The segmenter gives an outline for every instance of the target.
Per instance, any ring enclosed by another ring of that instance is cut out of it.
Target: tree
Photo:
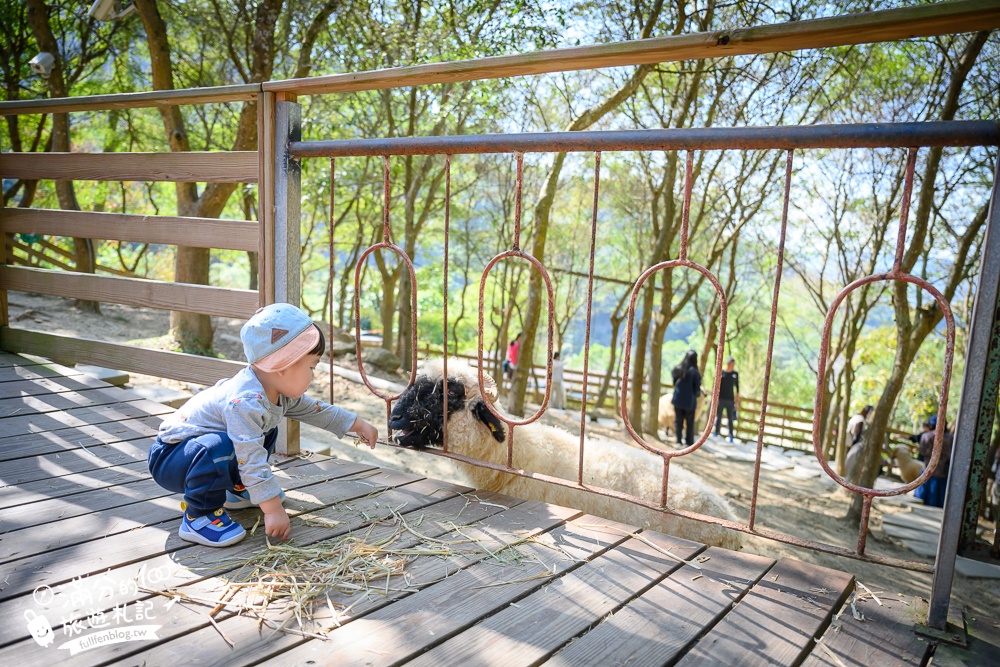
[[[515,415],[523,415],[527,383],[534,357],[534,343],[537,332],[543,298],[543,281],[539,271],[533,271],[530,278],[525,318],[523,328],[524,336],[519,356],[520,362],[515,372],[506,410]],[[538,261],[544,263],[550,215],[566,154],[560,153],[555,155],[553,163],[534,208],[533,221],[533,238],[531,254]],[[609,96],[584,111],[569,124],[566,131],[577,131],[587,129],[612,112],[637,91],[647,74],[653,69],[653,65],[643,65],[636,68],[627,81]],[[662,0],[655,0],[642,26],[639,38],[649,38],[659,20],[662,7]],[[686,22],[682,5],[675,28],[675,34],[679,34]]]
[[[79,24],[69,29],[76,33],[77,40],[70,42],[57,40],[52,28],[50,10],[42,0],[26,0],[26,17],[36,44],[41,51],[51,53],[54,58],[52,69],[45,81],[50,97],[62,98],[68,97],[72,86],[87,71],[91,62],[105,57],[109,53],[110,40],[116,26],[104,31],[98,31],[93,19],[79,20],[71,14],[68,21]],[[70,122],[68,113],[54,113],[52,119],[52,128],[50,141],[45,148],[58,152],[71,152]],[[96,265],[93,239],[73,238],[76,271],[94,274]],[[65,210],[80,210],[73,180],[60,179],[56,181],[56,190],[60,207]],[[77,304],[79,308],[99,313],[99,303],[80,300]],[[71,68],[67,68],[70,43],[79,51],[73,55]],[[17,127],[12,127],[12,137]]]
[[[907,372],[922,344],[943,318],[943,313],[935,300],[917,309],[911,304],[906,283],[894,281],[891,287],[897,332],[895,357],[891,374],[876,405],[863,441],[857,481],[861,486],[872,487],[881,465],[882,442]],[[902,256],[901,270],[910,273],[924,252],[935,208],[941,206],[941,197],[937,194],[936,182],[941,170],[943,148],[935,147],[927,150],[913,223],[910,227],[912,236]],[[938,120],[954,120],[959,109],[962,91],[970,73],[989,36],[988,30],[973,34],[954,61],[944,48],[949,83],[942,99]],[[947,301],[951,301],[958,287],[967,277],[978,254],[975,250],[985,223],[988,204],[985,200],[964,229],[956,234],[954,260],[941,293]],[[863,496],[855,495],[846,517],[850,521],[860,521],[864,502]]]
[[[282,4],[281,0],[263,0],[256,7],[249,52],[241,55],[230,47],[233,60],[237,62],[247,83],[270,80],[275,57],[274,32]],[[169,90],[174,88],[174,71],[168,29],[155,0],[136,0],[135,5],[141,18],[148,42],[154,90]],[[233,183],[211,183],[199,194],[196,183],[176,183],[177,208],[179,215],[212,218],[219,217],[230,196],[237,186]],[[207,354],[213,350],[213,332],[210,316],[176,311],[171,313],[171,334],[183,351]],[[178,246],[175,265],[175,282],[208,285],[210,249]],[[191,145],[185,119],[178,106],[158,107],[171,151],[190,151]],[[257,150],[256,102],[245,102],[240,114],[231,150]]]

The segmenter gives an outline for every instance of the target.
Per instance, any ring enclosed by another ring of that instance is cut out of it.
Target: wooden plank
[[[180,512],[179,507],[182,497],[159,486],[154,479],[148,478],[137,483],[90,491],[67,497],[50,499],[6,510],[0,519],[0,564],[133,530],[142,527],[176,520]],[[296,500],[313,504],[317,496],[312,491],[312,487],[327,481],[334,475],[330,474],[320,479],[300,473],[306,462],[293,459],[289,464],[275,471],[275,477],[287,494],[286,499],[290,509],[294,509]],[[371,469],[371,466],[337,467],[337,474],[341,476]]]
[[[9,290],[166,310],[171,310],[245,319],[257,310],[258,295],[256,291],[112,276],[103,276],[38,268],[0,266],[0,285]]]
[[[165,523],[145,526],[117,535],[95,535],[93,540],[0,565],[0,581],[7,582],[0,594],[0,600],[6,600],[30,592],[40,585],[54,586],[80,576],[88,576],[112,567],[184,549],[192,545],[176,536],[181,516],[179,508],[173,510],[173,519]],[[376,475],[364,478],[365,484],[344,482],[334,485],[320,485],[315,493],[306,494],[309,500],[286,499],[286,507],[293,511],[297,504],[310,511],[320,506],[342,500],[371,494],[383,486],[397,486],[419,481],[421,477],[390,471],[381,471]],[[311,496],[325,493],[326,502],[312,502]],[[0,637],[5,637],[4,630],[0,629]]]
[[[77,408],[47,413],[8,417],[0,422],[0,436],[15,436],[34,432],[53,431],[72,426],[87,426],[95,419],[106,421],[118,421],[151,416],[159,416],[172,413],[173,409],[145,399],[100,406]],[[0,447],[6,450],[10,448],[10,441],[0,440]]]
[[[624,541],[626,536],[614,529],[629,531],[629,527],[590,516],[583,516],[543,534],[517,548],[527,558],[520,564],[498,566],[492,563],[479,562],[429,587],[370,613],[329,633],[329,641],[311,640],[259,663],[270,666],[300,665],[310,660],[320,661],[324,655],[336,655],[339,666],[365,665],[369,667],[396,664],[410,659],[565,574],[574,570]]]
[[[43,395],[93,389],[102,389],[113,388],[110,384],[88,374],[80,374],[73,377],[57,376],[8,382],[0,382],[0,399]]]
[[[98,212],[21,208],[0,208],[0,231],[100,239],[110,239],[133,242],[253,251],[258,251],[259,224],[252,221],[174,216],[136,215]]]
[[[32,180],[50,179],[55,180],[135,181],[253,183],[257,182],[258,167],[256,151],[189,152],[128,153],[0,153],[0,171],[5,177]]]
[[[707,628],[711,627],[741,599],[746,592],[775,562],[769,558],[712,547],[702,554],[709,559],[700,563],[701,571],[686,567],[678,570],[557,653],[544,664],[550,667],[570,667],[583,664],[596,665],[623,664],[632,667],[652,667],[670,663]]]
[[[179,497],[161,487],[151,478],[136,483],[117,486],[60,498],[54,498],[6,509],[0,516],[0,564],[81,543],[139,527],[179,517]]]
[[[221,86],[100,95],[32,100],[21,100],[0,102],[0,115],[9,115],[87,111],[113,109],[129,109],[196,104],[204,104],[254,100],[260,89],[260,83]]]
[[[37,364],[38,362],[23,356],[0,351],[0,368],[4,368],[12,366],[28,366]]]
[[[705,546],[653,532],[644,532],[641,539],[630,539],[610,551],[553,582],[549,585],[499,612],[407,663],[415,667],[468,664],[536,665],[609,614],[615,613],[626,602],[649,589],[682,565],[663,552],[679,546],[686,557],[699,553]],[[687,569],[688,576],[696,570]]]
[[[263,535],[259,533],[235,547],[223,550],[194,546],[186,552],[190,568],[178,564],[165,555],[144,562],[146,577],[140,572],[139,580],[147,579],[146,586],[158,589],[181,586],[194,595],[217,596],[241,560],[264,548]],[[136,566],[129,566],[106,573],[117,589],[126,591],[107,604],[146,600],[148,605],[156,607],[156,623],[162,627],[157,634],[160,641],[193,635],[182,642],[187,653],[193,653],[222,641],[216,633],[205,641],[195,631],[208,625],[204,607],[194,606],[195,614],[184,604],[173,605],[170,599],[135,590]],[[437,515],[450,498],[454,500],[447,511],[453,515],[458,513],[467,502],[465,498],[456,497],[455,490],[433,493],[432,481],[427,480],[383,492],[386,503],[401,507],[400,512],[410,520],[433,531],[435,527],[422,520]],[[314,544],[319,540],[340,537],[369,523],[358,512],[348,515],[338,514],[331,508],[312,513],[324,515],[332,512],[344,522],[335,528],[330,527],[296,526],[296,534],[309,534],[300,544]],[[148,650],[159,656],[161,648],[151,648],[146,642],[100,647],[87,653],[92,665],[141,651],[146,664],[158,664],[158,659],[147,655]],[[0,650],[0,661],[15,655],[23,656],[20,665],[47,665],[51,657],[31,639]],[[58,588],[49,608],[68,607],[71,618],[85,618],[88,613],[83,605],[72,601],[70,593]],[[497,509],[486,507],[489,512],[480,512],[470,505],[471,521],[488,516]],[[351,504],[372,510],[374,502],[370,499],[361,498]],[[10,603],[0,607],[0,616],[5,616]],[[224,611],[215,617],[221,621],[229,615]],[[149,573],[156,573],[156,583],[150,583]],[[280,635],[258,639],[270,640],[281,639]],[[460,525],[467,522],[459,517],[455,519]],[[70,620],[63,614],[59,619]],[[23,604],[32,604],[26,598]],[[375,510],[372,515],[382,515]]]
[[[146,349],[123,344],[103,342],[82,337],[66,336],[5,327],[0,330],[0,348],[12,352],[32,353],[55,358],[72,359],[76,362],[115,368],[121,370],[190,382],[205,385],[213,385],[219,380],[233,376],[245,367],[243,363],[166,351]]]
[[[77,371],[56,365],[42,364],[36,364],[30,366],[24,365],[8,366],[0,368],[0,382],[16,382],[20,383],[26,380],[36,380],[44,378],[63,378],[69,376],[76,377],[83,374]]]
[[[1000,663],[1000,623],[997,619],[985,617],[979,614],[971,614],[967,610],[960,613],[964,619],[967,632],[967,648],[944,643],[939,643],[929,663],[930,667],[997,667]],[[926,609],[920,622],[926,622]],[[955,614],[949,612],[949,619]]]
[[[148,664],[155,664],[182,646],[201,646],[201,655],[209,656],[221,649],[228,651],[225,660],[229,665],[239,664],[258,651],[267,653],[279,647],[300,642],[300,637],[257,632],[255,620],[244,617],[234,617],[230,611],[216,615],[222,632],[235,634],[241,638],[234,653],[223,645],[216,630],[208,624],[204,614],[190,622],[171,613],[160,618],[166,627],[157,636],[170,642],[140,652]],[[476,493],[487,502],[480,503],[465,497],[448,497],[436,503],[427,495],[414,503],[405,500],[404,518],[411,525],[420,527],[418,531],[432,539],[454,540],[462,538],[455,532],[482,519],[494,521],[497,514],[506,509],[498,503],[512,503],[516,507],[521,501],[494,494]],[[217,597],[227,584],[226,578],[211,578],[183,587],[187,594],[210,599]],[[371,609],[384,606],[415,588],[427,584],[399,585],[394,581],[388,594],[373,596]],[[374,542],[392,534],[393,526],[380,526],[365,532],[368,541]],[[418,545],[423,541],[406,533],[392,544],[397,548],[406,548]],[[405,492],[414,493],[416,484],[385,494],[394,496],[387,502],[399,502]],[[418,557],[407,566],[408,573],[430,560],[441,561],[433,557]],[[357,514],[346,518],[345,526],[358,526],[358,518]],[[317,611],[329,611],[324,599]],[[435,481],[426,479],[421,485],[426,488]],[[121,650],[112,655],[120,659]],[[336,537],[342,537],[342,528]],[[5,655],[0,650],[0,660]],[[350,622],[350,616],[342,622]]]
[[[100,580],[110,577],[120,592],[107,605],[128,603],[155,597],[136,588],[136,573],[138,569],[140,585],[164,588],[186,584],[237,569],[242,558],[248,558],[264,547],[263,530],[231,548],[219,549],[184,542],[175,535],[179,521],[169,522],[137,529],[127,534],[113,536],[60,551],[76,554],[101,568]],[[416,476],[375,469],[373,475],[370,466],[343,462],[323,457],[295,468],[296,477],[304,471],[321,473],[306,476],[322,482],[320,486],[337,488],[336,500],[368,511],[372,521],[389,515],[390,505],[417,508],[445,500],[464,488],[442,482],[427,482]],[[292,520],[296,543],[305,545],[350,531],[368,523],[359,513],[339,507],[323,509],[316,504],[293,496],[310,497],[292,490],[285,502]],[[53,585],[53,600],[37,613],[59,609],[59,619],[64,623],[93,614],[94,604],[73,595],[73,586]],[[34,604],[30,593],[16,596],[0,605],[0,619],[6,621],[23,615]],[[337,517],[345,521],[334,528],[306,525],[297,516],[303,514]],[[0,628],[0,645],[28,637],[23,622]],[[256,510],[247,510],[234,515],[251,526]],[[379,502],[372,495],[385,499],[379,510]],[[115,556],[101,560],[100,553]]]
[[[714,31],[592,46],[558,49],[525,54],[402,67],[364,72],[265,82],[262,87],[263,91],[292,92],[302,95],[336,93],[498,78],[608,67],[615,67],[796,50],[909,39],[915,37],[1000,28],[1000,7],[988,0],[969,0],[736,29]]]
[[[96,448],[102,445],[142,440],[156,436],[162,418],[155,416],[135,419],[99,421],[104,417],[94,419],[85,426],[72,427],[50,431],[43,431],[10,435],[0,438],[0,470],[6,471],[10,469],[12,459],[36,459],[40,456],[66,454],[91,459],[100,459]],[[145,452],[141,457],[145,460]]]
[[[496,553],[530,535],[539,535],[561,524],[571,511],[532,501],[521,501],[478,490],[474,497],[462,498],[462,503],[446,501],[433,507],[435,513],[419,524],[421,532],[427,531],[427,536],[448,539],[478,539],[486,549]],[[466,553],[449,558],[421,557],[407,565],[405,582],[392,586],[386,595],[371,596],[367,592],[351,595],[327,590],[332,604],[351,611],[340,614],[335,621],[328,609],[320,606],[313,615],[321,630],[344,626],[409,596],[412,592],[425,589],[480,563],[489,556],[484,549],[474,549]],[[219,641],[212,628],[198,634],[202,651],[193,660],[209,662],[219,659],[219,652],[224,651],[226,664],[230,667],[254,662],[302,643],[302,638],[294,635],[261,635],[253,618],[231,616],[220,624],[220,628],[237,644],[233,650]],[[183,636],[157,650],[152,659],[177,651],[179,645],[192,646],[191,637]],[[390,526],[376,528],[369,539],[376,542],[396,530]],[[406,537],[400,542],[400,546],[411,546],[420,542]],[[455,526],[462,526],[461,534],[447,538],[443,536],[455,533]],[[465,513],[470,511],[476,522],[465,519]],[[475,503],[475,498],[485,498],[486,504]],[[437,481],[425,480],[425,487]],[[150,652],[143,652],[144,658],[150,659]],[[491,509],[504,510],[498,513]],[[192,587],[196,592],[200,586]]]
[[[863,621],[856,620],[846,602],[839,610],[836,618],[803,662],[802,667],[865,667],[872,665],[891,667],[910,665],[924,665],[931,643],[914,632],[915,625],[926,621],[927,605],[926,600],[881,592],[876,590],[882,605],[867,597],[855,601],[855,607],[865,616]]]
[[[4,428],[4,419],[15,416],[53,412],[82,407],[97,406],[144,399],[133,392],[115,387],[109,387],[57,393],[0,399],[0,431]]]
[[[101,469],[138,463],[145,465],[149,448],[153,441],[152,437],[134,440],[104,444],[98,443],[87,446],[86,451],[79,448],[70,452],[61,451],[0,462],[0,483],[7,485],[16,485],[39,481],[47,482],[69,474],[93,472]]]
[[[826,629],[835,608],[839,607],[854,582],[853,575],[783,557],[751,590],[738,605],[706,634],[675,664],[685,667],[696,665],[738,664],[742,666],[784,664],[797,664],[813,646],[814,639]]]
[[[129,484],[149,478],[147,463],[144,459],[129,463],[90,470],[84,473],[71,473],[56,477],[50,477],[26,483],[16,483],[0,487],[0,509],[8,508],[49,499],[73,495],[95,489],[101,489],[113,486]],[[7,475],[7,471],[0,465],[0,478]]]

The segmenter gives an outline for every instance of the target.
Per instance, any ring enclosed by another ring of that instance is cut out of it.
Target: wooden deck
[[[0,353],[0,665],[54,665],[522,665],[917,665],[926,663],[930,645],[912,632],[925,610],[923,600],[883,596],[881,607],[868,597],[855,605],[865,620],[856,620],[847,601],[856,588],[852,575],[787,559],[778,560],[698,545],[658,533],[643,532],[565,508],[500,496],[401,472],[316,456],[283,461],[277,474],[286,493],[295,544],[308,545],[343,536],[397,511],[427,539],[453,539],[458,534],[478,540],[479,550],[449,557],[418,556],[380,593],[330,593],[330,608],[320,609],[313,631],[327,632],[325,639],[274,631],[247,614],[201,605],[151,593],[177,587],[191,597],[216,601],[244,560],[265,547],[263,531],[225,550],[206,548],[178,540],[179,498],[160,489],[148,476],[144,459],[166,407],[62,367]],[[74,654],[65,644],[100,633],[106,639]],[[519,557],[508,562],[491,557],[515,542]],[[233,515],[249,529],[260,513],[247,509]],[[28,630],[48,622],[53,634],[35,639]],[[700,570],[667,557],[666,550],[692,561]],[[144,626],[153,626],[147,639],[134,639]]]

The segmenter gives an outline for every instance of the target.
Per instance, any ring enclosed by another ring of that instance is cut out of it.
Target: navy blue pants
[[[222,507],[226,499],[226,491],[242,484],[232,441],[226,433],[209,433],[172,444],[162,443],[159,439],[151,446],[148,456],[148,465],[151,476],[160,486],[169,491],[183,494],[188,506],[187,513],[193,518],[209,514]],[[279,429],[275,428],[265,434],[264,446],[269,456],[273,453]]]

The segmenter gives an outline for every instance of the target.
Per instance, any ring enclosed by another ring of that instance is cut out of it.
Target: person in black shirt
[[[685,443],[689,446],[694,443],[694,421],[697,399],[701,391],[701,377],[697,362],[697,353],[693,350],[689,350],[681,364],[673,370],[674,388],[672,403],[675,409],[675,427],[678,445]]]
[[[735,369],[735,359],[731,356],[727,361],[726,369],[722,374],[720,382],[719,394],[717,398],[715,433],[716,437],[720,435],[723,409],[727,414],[729,429],[729,443],[734,441],[734,422],[738,420],[737,409],[737,403],[739,399],[739,378],[738,373]]]

